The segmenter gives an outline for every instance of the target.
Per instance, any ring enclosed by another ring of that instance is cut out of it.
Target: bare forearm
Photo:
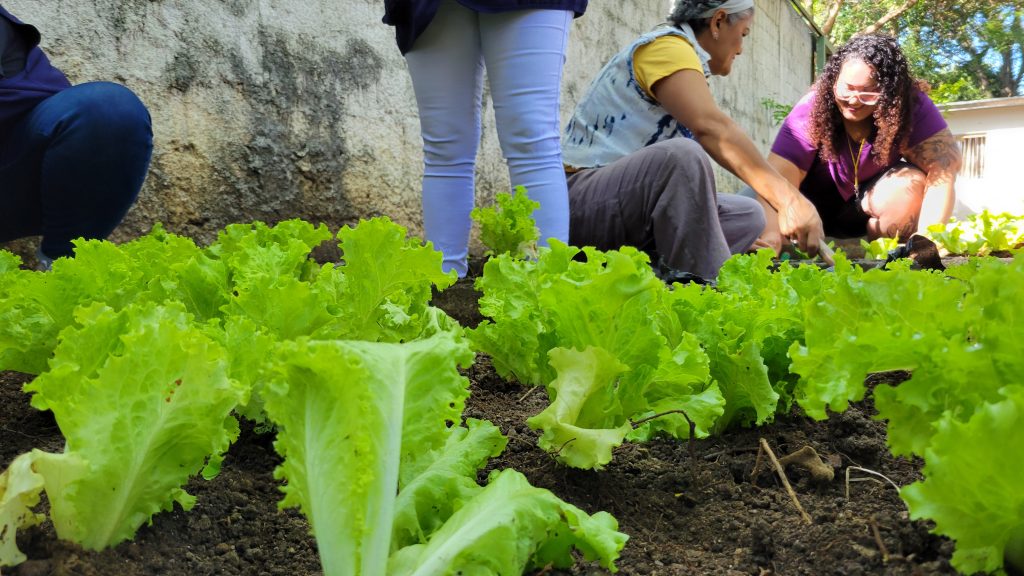
[[[931,177],[926,187],[919,219],[918,232],[923,234],[930,225],[948,222],[953,212],[955,204],[955,176],[950,176],[933,180]]]
[[[925,194],[919,219],[918,232],[925,231],[929,225],[947,222],[952,213],[955,202],[955,183],[962,161],[961,154],[954,137],[947,127],[906,152],[907,159],[924,170],[927,175]]]
[[[696,134],[698,141],[713,159],[752,188],[776,210],[780,210],[790,199],[784,195],[790,192],[785,179],[771,167],[751,141],[731,119],[725,118],[718,123]]]

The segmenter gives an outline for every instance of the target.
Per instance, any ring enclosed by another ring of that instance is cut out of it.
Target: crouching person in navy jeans
[[[35,27],[20,22],[0,5],[0,243],[27,236],[42,235],[39,253],[40,268],[47,269],[54,258],[74,255],[72,240],[82,237],[89,239],[105,238],[118,225],[134,201],[145,179],[152,151],[152,132],[149,112],[135,94],[121,85],[98,81],[72,86],[62,72],[53,66],[38,45],[40,36]]]

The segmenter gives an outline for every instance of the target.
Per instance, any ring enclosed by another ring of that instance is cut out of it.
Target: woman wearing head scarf
[[[579,102],[563,135],[563,156],[568,176],[570,204],[570,240],[573,245],[594,245],[604,250],[630,244],[650,253],[653,260],[670,269],[713,279],[726,259],[753,246],[764,228],[764,213],[755,200],[735,195],[718,195],[708,155],[753,188],[778,213],[782,234],[797,241],[803,250],[815,254],[822,237],[822,225],[812,204],[767,163],[748,136],[715,103],[706,80],[710,75],[729,75],[734,58],[740,54],[754,17],[754,0],[678,0],[666,24],[639,37],[607,63]]]
[[[961,161],[959,149],[938,109],[911,76],[906,60],[894,38],[882,35],[866,35],[853,38],[830,58],[825,70],[811,90],[787,116],[769,154],[769,162],[814,203],[823,221],[826,234],[837,237],[899,238],[905,241],[913,233],[949,219],[955,202],[954,183]],[[774,225],[774,214],[768,209],[769,233]]]

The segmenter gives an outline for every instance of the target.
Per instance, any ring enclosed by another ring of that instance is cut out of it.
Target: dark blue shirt
[[[0,78],[11,76],[24,69],[26,57],[26,42],[19,27],[5,18],[0,18]]]
[[[49,60],[38,46],[40,35],[34,27],[22,23],[0,5],[0,18],[10,25],[8,29],[17,35],[9,37],[8,42],[20,42],[20,47],[24,52],[24,64],[20,65],[21,69],[8,76],[0,77],[0,145],[3,140],[3,135],[9,133],[11,126],[44,99],[71,86],[64,74],[50,64]],[[6,52],[10,45],[0,48]]]
[[[427,27],[436,13],[441,0],[385,0],[385,14],[382,22],[396,27],[396,41],[402,54],[408,53],[418,37]],[[484,13],[496,13],[532,9],[570,10],[574,12],[577,17],[581,16],[587,8],[588,0],[457,0],[460,4],[474,11]]]

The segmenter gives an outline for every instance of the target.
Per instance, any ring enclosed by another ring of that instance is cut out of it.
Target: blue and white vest
[[[662,26],[641,36],[625,49],[616,54],[603,68],[577,105],[562,137],[563,161],[567,166],[575,168],[589,168],[607,165],[646,146],[676,137],[693,137],[689,129],[679,123],[655,100],[649,96],[639,84],[634,74],[633,56],[637,48],[665,35],[679,36],[693,46],[701,62],[705,77],[711,76],[708,66],[710,55],[700,47],[691,27],[684,23],[680,27]]]

